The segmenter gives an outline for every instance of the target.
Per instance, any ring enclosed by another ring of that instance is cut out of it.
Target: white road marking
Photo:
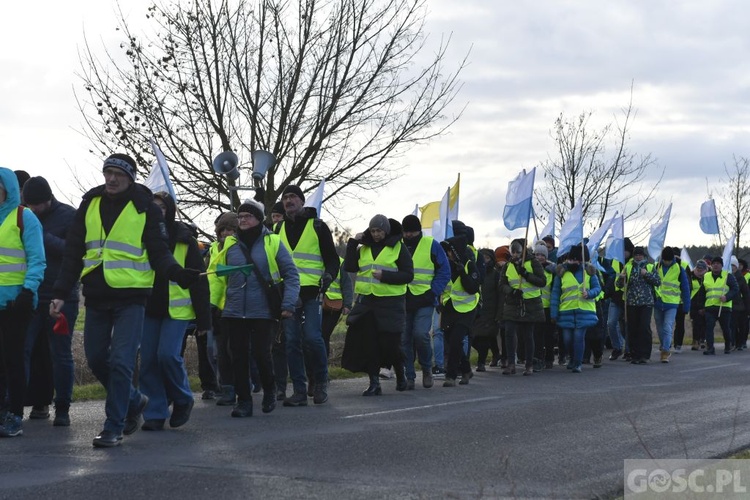
[[[500,399],[504,396],[495,396],[493,397],[488,397],[457,401],[436,404],[411,407],[367,413],[351,415],[343,417],[343,419],[360,418],[394,413],[398,413],[433,408],[452,405],[471,403]]]
[[[708,367],[698,368],[685,370],[681,370],[680,373],[686,373],[702,371],[728,367],[733,366],[739,365],[739,363],[730,363],[728,364],[716,365]]]

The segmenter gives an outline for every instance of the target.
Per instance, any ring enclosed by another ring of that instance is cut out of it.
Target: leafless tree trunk
[[[735,248],[740,249],[741,235],[750,221],[750,180],[748,176],[750,172],[750,162],[749,158],[733,156],[733,167],[724,166],[726,178],[718,198],[719,203],[717,208],[723,237],[735,234]]]

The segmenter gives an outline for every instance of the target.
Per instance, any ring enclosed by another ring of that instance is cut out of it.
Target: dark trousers
[[[527,366],[531,366],[534,354],[534,323],[519,322],[513,321],[506,321],[506,343],[508,350],[508,362],[510,366],[516,363],[516,351],[520,344],[519,340],[523,339],[524,355],[524,359]]]
[[[695,313],[691,319],[692,321],[692,333],[694,342],[705,343],[706,339],[706,319],[704,314]]]
[[[251,401],[250,368],[250,354],[258,367],[262,387],[266,393],[273,392],[275,387],[271,350],[271,346],[277,322],[273,320],[257,319],[222,318],[222,326],[223,334],[228,336],[232,355],[232,366],[235,390],[239,401]]]
[[[469,373],[471,370],[468,358],[463,348],[463,338],[470,333],[468,326],[461,323],[455,323],[443,328],[444,332],[445,344],[448,346],[446,368],[446,377],[454,379],[460,374]]]
[[[631,306],[627,305],[627,325],[630,350],[633,359],[642,359],[647,360],[651,357],[652,345],[651,346],[652,335],[650,326],[653,310],[653,306]]]
[[[286,350],[285,335],[280,321],[279,325],[274,328],[274,339],[272,345],[272,357],[274,368],[274,373],[276,388],[276,392],[286,392],[286,387],[288,379],[288,368]]]
[[[24,359],[26,333],[31,318],[31,314],[21,314],[13,310],[3,309],[0,312],[0,359],[4,373],[6,386],[3,392],[7,391],[10,411],[17,416],[23,416],[24,398],[27,386]]]
[[[608,308],[604,301],[596,301],[596,311],[598,320],[596,325],[587,329],[585,337],[584,360],[588,360],[593,352],[594,358],[601,358],[603,355],[607,333],[607,326]]]
[[[472,337],[472,345],[478,354],[477,359],[478,364],[482,365],[486,364],[488,354],[491,350],[493,356],[493,360],[496,360],[500,359],[499,347],[497,341],[497,336],[486,337],[486,336]]]
[[[749,326],[747,311],[743,310],[738,311],[733,309],[732,315],[733,337],[735,347],[743,346],[747,343]]]
[[[721,313],[719,307],[713,307],[705,309],[706,332],[707,348],[710,349],[714,348],[714,329],[717,322],[719,323],[725,342],[725,350],[731,349],[732,341],[731,320],[732,310],[726,307],[721,308]]]
[[[682,346],[684,341],[685,329],[685,318],[686,314],[684,308],[682,304],[680,304],[677,310],[675,321],[675,326],[673,343],[675,347]]]
[[[330,347],[330,338],[342,314],[342,310],[336,311],[324,311],[322,313],[322,333],[326,349],[328,359],[330,359],[331,354]]]
[[[547,307],[545,310],[546,321],[542,323],[537,323],[534,328],[534,358],[548,362],[554,362],[554,350],[557,344],[557,326],[551,322],[550,315],[550,311]]]
[[[221,311],[211,308],[214,312],[213,321],[214,338],[216,343],[216,350],[217,366],[219,377],[219,381],[222,386],[234,386],[234,381],[232,367],[231,351],[229,345],[229,337],[223,332],[223,319],[221,319]]]

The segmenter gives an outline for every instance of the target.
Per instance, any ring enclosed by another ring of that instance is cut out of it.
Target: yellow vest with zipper
[[[584,283],[580,283],[571,272],[566,271],[561,280],[560,311],[579,310],[589,311],[596,313],[596,298],[591,298],[585,299],[580,296],[585,282],[585,289],[590,290],[590,286],[591,276],[583,270]]]
[[[169,295],[169,314],[172,319],[181,320],[190,320],[195,319],[196,315],[191,301],[190,290],[181,288],[177,283],[170,281],[168,289]],[[173,254],[177,263],[184,267],[185,265],[188,248],[188,244],[183,242],[177,242]]]
[[[516,270],[515,265],[509,263],[506,267],[506,277],[510,286],[515,289],[521,289],[523,299],[529,299],[541,296],[541,289],[538,287],[533,285],[520,277]],[[531,275],[533,272],[533,268],[530,260],[524,261],[524,267]]]
[[[441,298],[443,304],[450,300],[455,310],[460,313],[466,313],[475,309],[479,302],[480,294],[478,293],[471,294],[465,291],[461,282],[461,276],[459,275],[456,280],[449,283]],[[464,267],[465,273],[468,274],[469,270],[468,261]]]
[[[431,252],[433,237],[422,236],[412,256],[414,268],[414,279],[408,284],[408,288],[412,295],[416,296],[421,295],[430,290],[435,271],[435,267],[432,259]]]
[[[24,284],[27,268],[25,248],[23,244],[20,228],[18,226],[18,210],[24,210],[24,207],[15,207],[7,216],[0,226],[0,286],[12,286]]]
[[[703,281],[706,292],[706,300],[705,307],[723,307],[728,309],[732,309],[732,301],[721,302],[720,297],[728,291],[727,283],[728,273],[727,271],[722,271],[720,275],[716,280],[711,272],[706,273]]]
[[[360,249],[359,268],[355,285],[355,293],[363,295],[372,295],[381,297],[405,295],[407,288],[407,284],[385,284],[373,277],[374,270],[394,271],[398,271],[397,262],[401,247],[401,242],[398,242],[394,247],[385,246],[374,260],[369,246],[364,246]]]
[[[548,309],[551,305],[551,288],[554,277],[552,273],[545,270],[546,283],[545,287],[541,288],[541,296],[542,300],[543,308]]]
[[[314,219],[309,219],[295,248],[292,247],[287,238],[286,233],[286,222],[283,222],[279,231],[279,236],[291,254],[298,271],[300,279],[300,286],[319,286],[325,269],[323,259],[320,253],[319,239],[314,228]]]
[[[663,266],[659,266],[659,275],[661,279],[661,285],[656,289],[658,298],[659,296],[664,304],[680,304],[681,300],[680,285],[680,266],[676,265],[673,263],[665,275],[663,271]]]

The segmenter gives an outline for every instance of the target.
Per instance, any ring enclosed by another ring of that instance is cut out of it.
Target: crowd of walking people
[[[232,418],[253,416],[253,393],[262,392],[261,412],[272,413],[278,402],[290,408],[328,402],[330,337],[343,317],[347,328],[340,366],[369,376],[362,396],[381,396],[383,370],[393,370],[397,391],[417,390],[417,365],[423,389],[431,389],[438,378],[446,388],[469,384],[474,374],[495,366],[505,375],[532,376],[561,364],[560,372],[582,373],[585,365],[601,369],[607,348],[610,361],[625,360],[632,364],[667,363],[684,348],[686,319],[692,321],[692,350],[715,356],[715,325],[721,327],[725,354],[747,349],[750,275],[746,261],[732,257],[728,273],[721,257],[703,256],[692,269],[667,246],[656,263],[648,261],[645,250],[625,239],[624,263],[590,254],[585,242],[560,252],[550,234],[531,244],[521,237],[495,249],[475,249],[473,228],[460,221],[452,221],[453,235],[440,242],[423,233],[420,218],[409,214],[400,221],[377,213],[365,230],[348,239],[344,255],[338,255],[331,232],[297,185],[288,185],[270,212],[258,199],[245,200],[236,211],[219,214],[215,221],[216,240],[202,251],[194,227],[178,220],[176,202],[168,192],[153,192],[136,182],[137,164],[128,154],[113,154],[103,162],[104,183],[84,194],[78,210],[57,200],[46,179],[0,167],[0,437],[22,436],[24,408],[30,406],[30,419],[48,419],[54,404],[53,426],[69,427],[74,378],[71,340],[82,294],[85,308],[83,335],[87,365],[106,390],[105,422],[93,441],[94,447],[118,447],[126,434],[180,427],[189,422],[194,403],[183,356],[188,331],[197,339],[202,398],[230,408]],[[653,324],[658,338],[659,356],[652,359]],[[477,351],[477,363],[471,366],[471,347]]]

